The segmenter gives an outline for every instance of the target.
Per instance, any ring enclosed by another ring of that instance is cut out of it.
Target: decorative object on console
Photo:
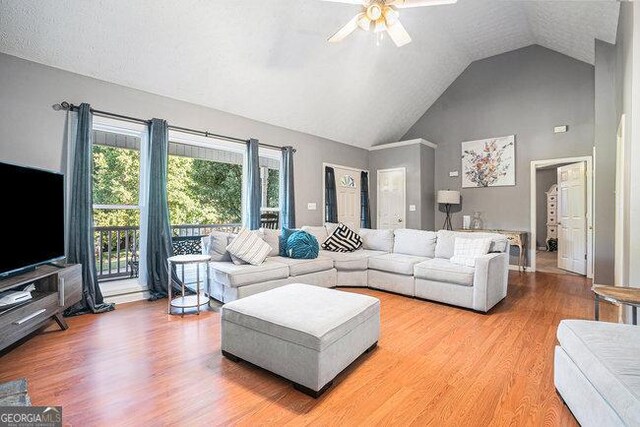
[[[295,231],[287,240],[287,256],[293,259],[316,259],[319,254],[319,244],[317,239],[311,234],[305,231]]]
[[[503,186],[511,186],[515,185],[515,135],[511,136],[474,141],[462,142],[462,188],[468,188]]]
[[[471,221],[471,229],[478,230],[480,230],[484,228],[484,222],[482,218],[482,213],[478,211],[474,211],[473,217]]]
[[[452,230],[451,217],[451,205],[456,205],[460,204],[460,191],[442,190],[437,191],[437,203],[445,205],[446,218],[442,229]]]
[[[243,261],[252,265],[258,265],[262,264],[271,251],[271,246],[259,237],[259,232],[246,229],[243,228],[236,237],[227,247],[227,249],[231,255],[234,264],[241,264],[238,259]]]
[[[463,218],[463,229],[466,230],[470,229],[471,227],[471,216],[467,215],[464,215]]]
[[[330,236],[322,244],[323,249],[334,252],[352,252],[360,248],[363,243],[362,239],[359,235],[344,224],[340,223]]]

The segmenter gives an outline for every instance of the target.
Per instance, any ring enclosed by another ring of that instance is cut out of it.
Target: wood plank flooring
[[[63,332],[50,328],[0,357],[0,382],[26,376],[34,405],[62,405],[65,424],[78,426],[109,425],[377,425],[483,426],[488,425],[576,425],[574,418],[555,393],[553,382],[553,352],[557,324],[562,318],[594,318],[590,281],[578,276],[511,272],[508,297],[487,315],[443,305],[365,289],[347,290],[380,297],[382,304],[382,329],[378,349],[363,357],[339,377],[334,387],[317,401],[297,391],[284,380],[243,363],[234,363],[221,356],[219,314],[212,311],[196,316],[167,316],[165,301],[133,303],[119,306],[115,312],[68,319],[71,329]],[[615,319],[615,310],[604,307],[604,320]]]

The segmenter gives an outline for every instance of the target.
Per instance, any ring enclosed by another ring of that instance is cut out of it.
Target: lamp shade
[[[437,203],[442,204],[460,204],[460,192],[458,191],[445,190],[441,190],[437,192]]]

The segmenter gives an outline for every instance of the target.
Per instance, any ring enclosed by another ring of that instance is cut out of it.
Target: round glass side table
[[[206,268],[206,283],[205,288],[209,286],[209,262],[211,258],[209,255],[179,255],[168,258],[169,277],[168,292],[168,314],[172,314],[172,307],[182,309],[182,315],[183,317],[185,308],[196,308],[199,316],[201,306],[209,303],[208,293],[203,292],[206,290],[201,288],[200,264],[205,264]],[[185,295],[185,265],[196,265],[196,295]],[[173,266],[181,266],[181,295],[174,298],[172,294],[171,277]]]

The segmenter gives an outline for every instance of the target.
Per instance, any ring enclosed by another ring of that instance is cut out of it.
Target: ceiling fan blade
[[[357,15],[352,19],[343,27],[327,40],[332,43],[336,43],[341,41],[352,33],[359,28],[358,22],[364,14],[361,13]]]
[[[390,37],[396,45],[397,47],[401,47],[411,42],[412,40],[410,36],[402,24],[398,20],[392,25],[387,25],[387,32]]]
[[[408,8],[430,6],[434,6],[455,4],[459,0],[392,0],[385,3],[389,6],[393,6],[399,8]]]

